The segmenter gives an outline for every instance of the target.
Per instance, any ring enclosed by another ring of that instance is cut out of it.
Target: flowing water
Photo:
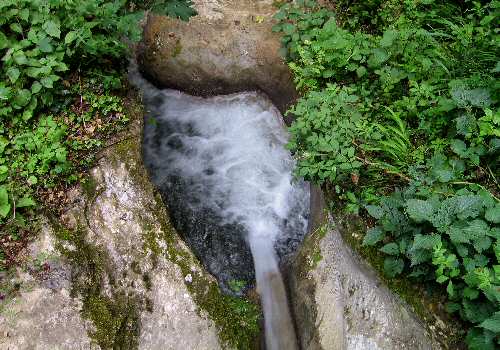
[[[285,289],[279,267],[280,258],[293,251],[306,233],[309,210],[309,186],[302,181],[293,178],[294,161],[285,147],[287,135],[279,112],[265,96],[252,92],[207,98],[193,97],[174,90],[158,90],[141,80],[146,104],[151,112],[146,119],[144,134],[144,158],[154,183],[158,186],[164,195],[182,203],[183,210],[177,212],[178,227],[187,220],[186,216],[215,216],[219,222],[219,229],[204,225],[207,221],[186,226],[191,232],[183,233],[209,270],[216,275],[240,262],[238,250],[244,251],[248,246],[253,258],[257,288],[263,307],[267,349],[297,349],[296,340],[288,306]],[[220,255],[214,255],[209,250],[221,250]],[[247,263],[242,266],[251,271],[252,267]],[[169,207],[175,207],[175,203],[169,201]],[[228,281],[223,277],[220,281],[224,284]]]

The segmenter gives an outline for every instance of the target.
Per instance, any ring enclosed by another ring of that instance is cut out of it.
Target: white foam
[[[237,222],[245,227],[249,233],[247,238],[253,254],[258,289],[262,299],[266,329],[266,342],[269,350],[296,347],[293,328],[287,305],[286,296],[274,247],[283,232],[283,223],[293,221],[296,228],[304,233],[307,228],[307,218],[309,202],[309,192],[307,184],[293,178],[292,173],[295,164],[291,155],[285,148],[288,136],[279,112],[267,98],[255,92],[251,92],[208,98],[198,98],[172,90],[156,90],[156,100],[162,101],[154,122],[145,124],[145,146],[150,157],[157,157],[154,161],[156,169],[152,174],[154,182],[160,185],[173,174],[192,181],[195,191],[203,191],[203,205],[216,208],[226,222]],[[153,131],[159,122],[171,129],[168,137],[160,138]]]

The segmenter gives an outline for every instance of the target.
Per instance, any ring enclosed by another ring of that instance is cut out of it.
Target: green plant
[[[30,222],[35,219],[34,212],[41,197],[50,195],[55,186],[76,181],[81,177],[80,170],[91,164],[94,154],[108,136],[122,127],[129,120],[123,108],[127,86],[122,81],[127,61],[128,46],[124,38],[135,40],[140,39],[140,28],[138,24],[142,14],[134,2],[123,0],[90,0],[74,1],[52,0],[5,0],[0,3],[0,54],[2,58],[0,86],[0,242],[2,249],[0,256],[0,269],[15,261],[16,251],[9,251],[16,241],[26,245]],[[155,7],[158,11],[186,20],[195,13],[190,1],[168,0],[141,3],[141,8]]]
[[[289,112],[294,116],[289,146],[297,159],[297,174],[334,190],[334,195],[344,202],[346,210],[359,213],[376,226],[368,230],[364,239],[364,246],[377,246],[384,259],[383,267],[389,279],[401,274],[423,282],[440,284],[449,301],[448,310],[456,313],[471,326],[466,339],[470,349],[493,349],[500,343],[498,282],[499,214],[500,136],[498,66],[498,29],[494,26],[500,16],[499,0],[454,2],[434,1],[394,1],[390,0],[346,1],[340,0],[326,9],[311,0],[284,4],[275,17],[279,22],[274,29],[283,33],[283,51],[302,96]]]
[[[500,307],[500,225],[500,200],[480,186],[461,182],[461,171],[456,169],[465,169],[462,162],[437,155],[429,161],[427,173],[420,171],[420,178],[411,182],[405,189],[396,191],[389,196],[381,198],[379,204],[366,206],[369,215],[378,220],[378,225],[370,230],[364,238],[364,244],[370,246],[377,245],[383,253],[389,255],[385,258],[384,267],[387,275],[392,277],[405,272],[411,277],[425,281],[430,278],[445,286],[449,301],[447,307],[450,312],[458,312],[462,318],[472,323],[474,327],[469,332],[468,342],[472,349],[478,348],[470,344],[481,343],[481,349],[495,349],[494,343],[500,340],[500,331],[491,324],[496,318],[495,313]]]

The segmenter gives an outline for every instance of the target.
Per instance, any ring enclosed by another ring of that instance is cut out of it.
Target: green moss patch
[[[139,332],[139,315],[143,303],[136,297],[132,295],[125,295],[114,290],[115,285],[110,272],[106,270],[107,262],[109,258],[104,250],[89,243],[85,240],[86,234],[84,229],[68,230],[61,226],[53,220],[56,236],[59,240],[57,247],[62,254],[69,260],[74,269],[74,273],[72,277],[72,288],[71,293],[73,297],[80,296],[83,304],[81,312],[83,317],[91,321],[95,329],[89,332],[89,337],[103,349],[137,349]],[[102,290],[103,281],[107,277],[113,291],[111,297],[105,296]],[[74,247],[68,250],[63,243],[70,243]]]

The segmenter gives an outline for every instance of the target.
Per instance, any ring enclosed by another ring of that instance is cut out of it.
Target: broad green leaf
[[[0,186],[0,216],[1,218],[5,218],[8,214],[11,206],[8,199],[8,195],[7,190],[5,186]]]
[[[383,231],[380,227],[377,226],[372,228],[368,229],[363,241],[362,245],[365,246],[372,246],[383,239],[385,235]]]
[[[28,180],[28,184],[30,185],[34,185],[38,183],[38,181],[37,177],[36,177],[32,175],[30,176],[29,176]]]
[[[443,283],[449,279],[450,278],[444,275],[439,276],[436,280],[436,282],[441,283]]]
[[[18,79],[20,75],[20,73],[19,69],[14,67],[10,67],[7,71],[6,73],[10,80],[13,85]]]
[[[448,296],[449,294],[450,298],[453,298],[455,294],[455,290],[453,284],[454,283],[450,280],[448,283],[447,288]]]
[[[404,262],[402,259],[393,257],[388,257],[384,259],[384,271],[387,276],[392,278],[399,274],[403,271],[404,267]]]
[[[367,205],[365,207],[368,212],[370,216],[374,217],[376,219],[381,219],[384,214],[384,210],[382,207],[373,205]]]
[[[412,250],[415,249],[422,249],[431,250],[437,245],[441,242],[441,236],[437,234],[425,235],[420,234],[416,234],[414,237],[413,244],[411,248]]]
[[[412,248],[408,253],[411,262],[411,266],[414,266],[431,260],[432,258],[432,253],[430,250],[420,249],[414,249]]]
[[[466,341],[469,350],[495,350],[496,348],[493,340],[496,335],[492,332],[479,328],[471,328],[468,332],[466,337]]]
[[[6,36],[1,30],[0,33],[0,50],[4,49],[4,48],[8,47],[9,43],[9,41]]]
[[[390,255],[399,255],[400,251],[399,250],[398,244],[392,242],[385,245],[381,248],[379,250],[384,253]]]
[[[19,65],[25,65],[29,62],[28,61],[24,52],[22,51],[15,51],[12,56],[15,63]]]
[[[453,139],[450,144],[450,146],[453,152],[455,152],[457,155],[462,156],[466,155],[467,147],[465,143],[461,140],[457,139]]]
[[[78,36],[77,32],[75,31],[71,31],[67,33],[65,37],[65,44],[69,44],[75,40]]]
[[[25,8],[20,11],[19,12],[19,17],[25,21],[27,21],[29,18],[29,13],[30,13],[28,8]]]
[[[480,327],[487,329],[498,334],[500,334],[500,311],[498,311],[489,318],[481,323]]]
[[[28,197],[23,197],[16,203],[16,207],[20,208],[25,207],[35,206],[36,204],[34,200],[32,198]]]
[[[12,89],[11,88],[3,87],[5,86],[0,86],[0,100],[6,100],[10,98]]]
[[[477,299],[477,298],[479,295],[479,291],[476,289],[468,287],[465,287],[463,291],[463,294],[465,298],[472,300]]]
[[[398,37],[398,32],[394,30],[389,30],[385,31],[381,40],[380,41],[380,45],[383,47],[388,47],[392,45],[394,40]]]
[[[40,83],[46,88],[53,88],[53,84],[57,79],[58,81],[58,77],[54,75],[50,75],[41,79],[40,78]]]
[[[418,222],[427,221],[431,220],[434,213],[434,209],[432,204],[430,201],[426,201],[417,199],[411,199],[407,201],[406,210],[409,216],[414,220]]]
[[[53,21],[50,20],[44,23],[43,23],[42,27],[48,35],[53,36],[51,37],[59,38],[61,33],[59,24]]]
[[[483,236],[478,238],[473,241],[473,245],[477,252],[481,253],[482,252],[486,250],[490,247],[492,242],[491,238],[487,236]]]
[[[493,223],[498,224],[500,223],[500,205],[498,202],[495,206],[486,210],[485,215],[486,220]]]
[[[53,52],[53,47],[51,43],[51,39],[48,37],[44,37],[38,42],[38,46],[42,52],[47,53]]]
[[[11,23],[10,25],[10,29],[14,32],[21,34],[23,31],[22,26],[18,23]]]
[[[35,94],[39,92],[42,88],[42,85],[37,81],[36,81],[32,84],[31,91],[34,95]]]
[[[30,91],[26,89],[23,89],[19,90],[16,96],[14,101],[18,106],[23,107],[27,105],[30,102],[31,96],[32,95]]]

